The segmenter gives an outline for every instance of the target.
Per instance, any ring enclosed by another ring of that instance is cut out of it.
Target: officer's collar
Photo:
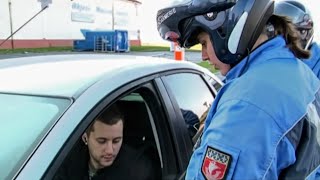
[[[265,42],[258,47],[252,52],[251,52],[249,56],[246,57],[242,60],[227,73],[224,82],[227,83],[236,78],[241,76],[241,75],[247,70],[243,68],[248,68],[248,66],[254,64],[258,58],[262,53],[275,49],[277,47],[284,47],[286,44],[284,39],[282,36],[278,36]],[[267,60],[267,58],[259,58],[262,59],[258,61],[264,60]]]

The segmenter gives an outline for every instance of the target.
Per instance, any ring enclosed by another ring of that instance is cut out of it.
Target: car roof
[[[123,55],[118,55],[80,54],[75,55],[55,55],[39,56],[15,58],[2,60],[0,62],[0,92],[8,93],[31,94],[55,96],[71,97],[75,98],[96,82],[103,79],[108,78],[112,81],[122,82],[124,84],[138,78],[148,75],[164,71],[178,69],[189,69],[198,70],[204,72],[204,68],[189,62],[179,62],[172,60],[161,58],[139,56]],[[123,76],[124,72],[128,76]]]

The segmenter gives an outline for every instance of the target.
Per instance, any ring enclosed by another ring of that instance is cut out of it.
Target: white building
[[[73,40],[85,39],[81,31],[86,30],[127,30],[129,35],[130,45],[140,45],[139,15],[138,15],[140,2],[136,0],[0,0],[0,44],[13,33],[33,17],[33,19],[22,28],[0,47],[0,49],[19,48],[44,47],[69,46],[73,46]],[[49,2],[49,7],[41,11],[46,2]],[[36,17],[34,16],[39,13]]]

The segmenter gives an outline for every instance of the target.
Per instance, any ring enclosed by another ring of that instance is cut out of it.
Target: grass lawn
[[[169,51],[170,49],[170,47],[165,45],[143,45],[141,46],[132,46],[130,47],[130,51],[139,52],[147,52],[164,51]],[[201,46],[199,45],[197,45],[192,47],[189,49],[184,50],[187,51],[200,52],[201,50]]]
[[[74,49],[71,47],[51,47],[49,48],[25,48],[10,50],[12,49],[0,49],[0,55],[3,54],[26,53],[24,52],[33,53],[37,53],[56,52],[70,52]],[[159,45],[150,45],[136,46],[132,46],[130,47],[130,51],[137,52],[146,52],[165,51],[169,51],[170,49],[170,47],[165,45]],[[197,64],[208,69],[212,72],[216,72],[216,71],[207,61],[203,61],[199,63],[197,63]],[[190,48],[191,49],[186,49],[186,51],[193,51],[200,52],[201,50],[201,46],[199,45],[197,45]]]
[[[55,52],[65,52],[72,51],[72,47],[52,47],[48,48],[27,48],[11,49],[0,49],[0,54],[6,54],[23,53],[27,52],[30,53],[38,53]]]
[[[0,54],[4,54],[23,53],[27,52],[30,53],[37,53],[56,52],[69,52],[73,50],[73,47],[51,47],[47,48],[29,48],[11,49],[0,49]],[[130,47],[130,51],[137,52],[148,52],[165,51],[169,51],[170,49],[169,45],[159,44],[147,44],[149,45],[136,46],[132,46]],[[197,45],[190,48],[191,49],[186,49],[186,51],[197,51],[197,52],[201,50],[201,46]]]
[[[199,65],[210,70],[212,73],[216,73],[217,71],[213,66],[208,63],[208,61],[204,61],[197,63]]]
[[[6,54],[23,53],[27,52],[30,53],[37,53],[56,52],[69,52],[73,51],[73,47],[52,47],[48,48],[26,48],[12,49],[0,49],[0,54]],[[147,52],[164,51],[169,51],[170,49],[169,47],[161,46],[131,46],[130,49],[130,51],[137,52]]]
[[[200,53],[201,49],[201,45],[199,44],[196,45],[191,47],[190,50],[195,51],[199,51]]]
[[[153,45],[149,45],[147,46],[130,46],[130,51],[139,52],[149,52],[164,51],[169,51],[170,49],[170,47],[162,46]]]
[[[24,52],[33,53],[37,53],[56,52],[70,52],[74,49],[71,47],[51,47],[49,48],[25,48],[10,50],[12,49],[0,49],[0,55],[3,54],[26,53]],[[151,45],[134,46],[130,46],[130,51],[137,52],[146,52],[165,51],[169,51],[170,49],[171,48],[167,45],[157,44],[153,45],[149,44]],[[203,61],[198,63],[197,64],[208,69],[212,72],[214,73],[217,72],[207,61]],[[200,52],[201,50],[201,46],[199,45],[197,45],[190,48],[191,49],[186,49],[186,51],[193,51]]]

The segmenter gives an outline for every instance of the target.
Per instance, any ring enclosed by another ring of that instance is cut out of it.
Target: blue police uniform
[[[311,57],[308,59],[303,60],[312,70],[319,79],[320,79],[320,49],[319,45],[317,43],[313,43],[311,46],[311,50],[310,48],[311,53]]]
[[[320,122],[318,113],[320,109],[319,93],[320,83],[310,69],[303,63],[295,58],[291,51],[286,48],[285,41],[282,36],[277,36],[263,44],[229,71],[226,77],[226,83],[219,92],[210,110],[205,124],[205,128],[198,147],[194,151],[188,167],[186,176],[186,180],[201,179],[271,179],[285,178],[303,179],[310,176],[320,167]]]
[[[310,49],[311,53],[311,57],[308,59],[303,60],[303,62],[304,62],[308,65],[318,78],[319,80],[320,78],[320,62],[319,64],[320,58],[320,48],[318,44],[314,42],[314,43],[311,44],[311,48]],[[318,171],[313,174],[313,176],[310,176],[310,179],[318,179],[320,180],[320,169],[319,167]]]

